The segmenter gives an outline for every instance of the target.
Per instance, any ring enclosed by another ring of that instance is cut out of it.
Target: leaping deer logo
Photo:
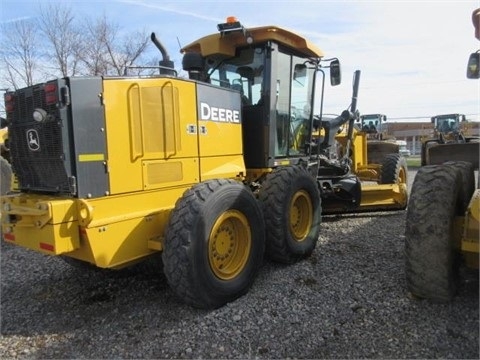
[[[27,140],[28,148],[32,151],[39,151],[40,149],[39,137],[38,132],[34,129],[29,129],[26,134],[27,136]]]

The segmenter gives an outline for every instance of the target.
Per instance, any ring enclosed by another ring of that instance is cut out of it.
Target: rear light
[[[8,112],[13,112],[15,108],[15,98],[13,94],[11,93],[6,93],[4,97],[5,103],[5,111]]]
[[[45,100],[47,105],[51,105],[57,103],[58,101],[57,91],[57,87],[56,83],[49,83],[44,86],[45,96]]]

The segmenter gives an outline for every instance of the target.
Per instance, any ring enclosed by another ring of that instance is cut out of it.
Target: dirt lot
[[[144,272],[134,268],[114,273],[86,272],[70,267],[60,259],[41,255],[2,242],[1,249],[1,322],[0,358],[460,358],[479,358],[479,331],[478,272],[463,274],[459,294],[452,303],[444,304],[412,299],[405,290],[403,250],[405,211],[388,212],[324,217],[319,243],[311,257],[294,265],[286,266],[266,261],[249,293],[236,301],[214,311],[197,310],[184,305],[172,293],[160,269]]]

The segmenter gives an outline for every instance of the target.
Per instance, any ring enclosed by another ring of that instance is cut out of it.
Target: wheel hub
[[[301,241],[305,240],[312,226],[313,220],[313,208],[311,200],[309,194],[303,190],[296,193],[292,200],[290,208],[290,229],[293,236],[296,241]]]
[[[211,269],[216,276],[223,280],[231,280],[240,274],[243,270],[248,260],[250,253],[252,238],[249,224],[244,214],[236,210],[229,210],[221,215],[214,224],[209,237],[209,260]]]

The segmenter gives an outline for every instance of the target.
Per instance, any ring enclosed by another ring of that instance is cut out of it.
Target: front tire
[[[440,301],[449,301],[455,295],[458,270],[457,254],[454,248],[454,218],[462,211],[461,188],[462,181],[459,171],[452,167],[440,165],[432,165],[420,168],[413,183],[406,216],[405,248],[406,264],[406,280],[408,289],[414,296]]]
[[[260,206],[250,190],[242,184],[235,181],[222,179],[209,181],[195,185],[179,199],[172,213],[166,230],[163,255],[164,271],[172,290],[185,302],[195,307],[204,308],[216,308],[236,299],[248,291],[263,260],[265,244],[265,227]]]
[[[288,166],[276,169],[266,177],[259,194],[259,198],[263,204],[265,221],[267,233],[266,246],[266,254],[273,260],[284,263],[292,263],[311,255],[316,246],[319,237],[321,218],[321,206],[318,186],[313,178],[302,166]]]
[[[406,161],[404,157],[399,154],[393,153],[385,156],[385,157],[382,163],[381,173],[381,177],[380,184],[386,184],[407,183],[407,178],[408,170]]]

